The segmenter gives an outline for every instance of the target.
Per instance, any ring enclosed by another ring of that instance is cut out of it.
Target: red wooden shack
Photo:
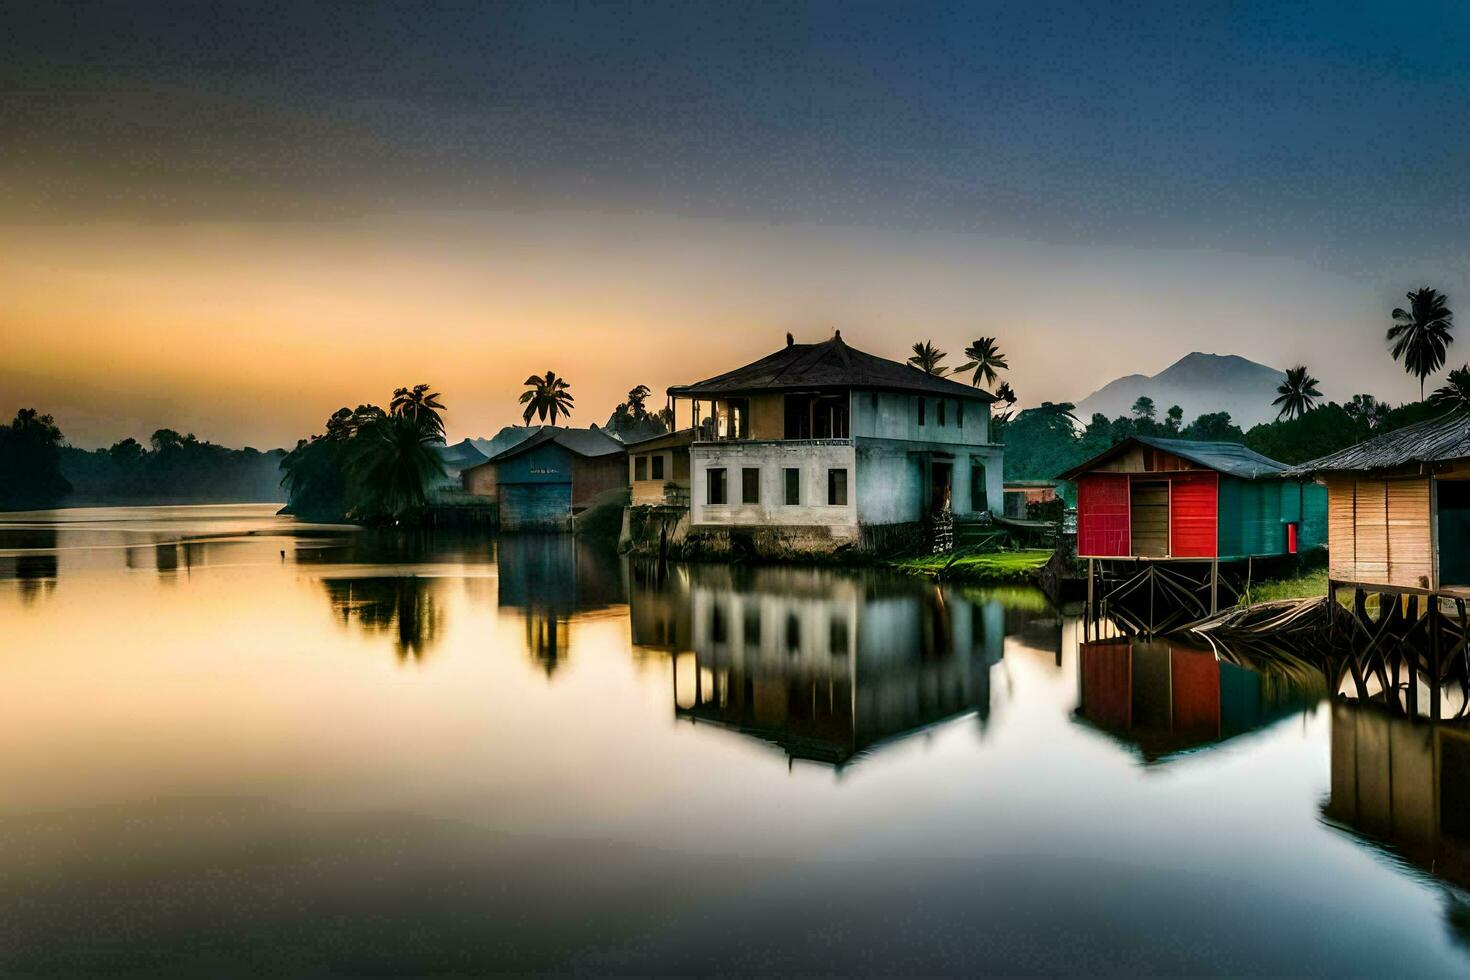
[[[1060,476],[1077,483],[1077,555],[1090,558],[1228,559],[1283,555],[1317,546],[1325,539],[1326,505],[1323,489],[1299,478],[1283,479],[1284,465],[1237,444],[1133,436]]]

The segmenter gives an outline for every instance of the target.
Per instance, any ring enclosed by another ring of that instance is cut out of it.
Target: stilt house
[[[1335,582],[1389,591],[1470,594],[1470,412],[1460,409],[1435,419],[1407,426],[1292,469],[1292,475],[1312,476],[1325,485],[1329,509],[1329,578]]]
[[[1130,559],[1227,560],[1290,555],[1322,545],[1326,536],[1327,493],[1303,476],[1287,477],[1287,466],[1235,443],[1139,437],[1128,438],[1059,477],[1077,482],[1078,556],[1086,558]]]

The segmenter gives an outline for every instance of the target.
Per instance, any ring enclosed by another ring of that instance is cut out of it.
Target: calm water
[[[791,569],[647,568],[560,537],[424,540],[294,524],[261,506],[71,510],[9,517],[0,531],[0,970],[11,971],[660,971],[1465,973],[1470,963],[1470,817],[1467,739],[1328,701],[1312,680],[1251,673],[1177,646],[1078,643],[1079,630],[1031,591],[971,592],[879,575]]]

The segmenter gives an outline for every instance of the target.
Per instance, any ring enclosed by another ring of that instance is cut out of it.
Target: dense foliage
[[[62,472],[61,459],[63,437],[52,416],[39,414],[36,409],[20,409],[10,424],[0,426],[0,508],[26,509],[52,506],[71,491],[71,485]]]
[[[1368,396],[1358,396],[1346,406],[1331,402],[1308,410],[1296,417],[1257,425],[1245,433],[1224,412],[1201,415],[1188,425],[1182,425],[1182,412],[1171,406],[1162,422],[1155,418],[1152,404],[1134,407],[1137,414],[1110,419],[1097,413],[1084,425],[1076,424],[1068,412],[1072,406],[1047,404],[1023,411],[999,429],[1006,447],[1004,476],[1009,480],[1048,479],[1098,454],[1127,437],[1138,435],[1196,440],[1237,442],[1284,463],[1300,463],[1360,442],[1380,432],[1392,430],[1442,413],[1444,408],[1424,403],[1412,403],[1390,409]]]
[[[284,450],[262,452],[253,448],[233,449],[197,439],[193,433],[185,435],[169,428],[155,431],[146,445],[129,436],[107,449],[88,451],[69,447],[62,449],[62,468],[75,490],[71,503],[119,500],[156,502],[175,501],[276,501],[282,499],[280,466]]]
[[[356,410],[341,408],[327,420],[324,433],[302,441],[282,462],[289,512],[306,520],[333,521],[346,519],[372,523],[410,523],[422,518],[429,504],[429,486],[445,472],[435,447],[443,442],[444,427],[436,394],[429,394],[427,384],[397,390],[389,413],[374,405],[360,405]]]

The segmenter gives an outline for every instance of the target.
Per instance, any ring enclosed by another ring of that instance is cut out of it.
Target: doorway
[[[1441,586],[1470,586],[1470,481],[1436,481],[1439,569]]]
[[[952,488],[952,474],[953,468],[951,462],[931,462],[931,490],[930,511],[931,515],[947,514],[951,511]]]
[[[1130,521],[1132,532],[1132,555],[1136,557],[1167,557],[1169,553],[1169,532],[1170,504],[1169,483],[1165,481],[1134,481],[1131,486],[1130,511]]]

